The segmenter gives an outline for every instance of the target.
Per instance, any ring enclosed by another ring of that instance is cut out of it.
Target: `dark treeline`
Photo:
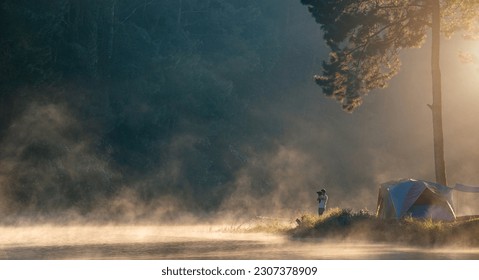
[[[129,189],[146,205],[168,195],[178,198],[187,210],[209,212],[217,209],[223,199],[234,191],[237,172],[248,165],[254,165],[254,156],[276,148],[273,144],[283,133],[279,120],[260,118],[256,115],[271,99],[280,98],[282,89],[293,81],[310,79],[309,67],[304,67],[306,72],[291,71],[287,73],[285,32],[295,16],[290,10],[292,3],[272,1],[220,0],[2,0],[0,6],[0,97],[1,103],[0,136],[2,211],[7,214],[30,213],[54,214],[60,210],[73,210],[86,215],[103,202]],[[258,164],[250,186],[257,196],[264,196],[273,191],[268,172]]]

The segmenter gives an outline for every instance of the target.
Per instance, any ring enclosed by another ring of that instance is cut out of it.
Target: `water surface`
[[[0,259],[52,259],[150,259],[154,260],[171,259],[244,259],[283,259],[306,260],[317,259],[321,260],[380,259],[479,259],[479,248],[423,248],[400,246],[389,244],[378,244],[359,242],[329,242],[319,239],[291,239],[286,236],[270,234],[233,232],[225,226],[25,226],[21,227],[0,227]]]

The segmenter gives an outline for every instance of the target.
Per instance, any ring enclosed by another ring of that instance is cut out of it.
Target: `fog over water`
[[[479,249],[442,247],[427,249],[387,244],[351,241],[337,242],[329,242],[319,239],[290,239],[284,236],[260,233],[235,233],[227,230],[230,225],[163,226],[50,226],[46,225],[14,228],[0,228],[3,239],[0,243],[0,259],[172,259],[259,259],[263,260],[274,259],[337,259],[346,260],[369,259],[373,260],[388,259],[477,259],[479,255]]]

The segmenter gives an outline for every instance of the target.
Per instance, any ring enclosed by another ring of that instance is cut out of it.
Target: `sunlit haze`
[[[319,237],[301,239],[284,230],[272,233],[243,231],[253,221],[278,221],[293,229],[301,223],[295,220],[309,214],[317,218],[318,204],[316,192],[326,188],[328,196],[327,209],[348,209],[355,213],[376,214],[379,186],[385,182],[407,178],[436,182],[432,119],[431,40],[429,34],[422,48],[401,48],[399,72],[382,88],[370,90],[353,112],[344,112],[339,101],[326,97],[319,77],[330,59],[331,45],[323,37],[327,29],[313,18],[304,1],[168,0],[81,1],[59,0],[54,2],[4,0],[0,8],[0,258],[9,259],[102,259],[233,258],[312,259],[476,258],[479,254],[475,249],[432,247],[427,249],[371,242],[356,243],[350,236],[335,246]],[[444,149],[448,187],[454,187],[456,183],[479,187],[479,41],[467,40],[459,33],[448,39],[441,37],[440,63],[442,78]],[[452,192],[456,216],[479,216],[479,193]]]

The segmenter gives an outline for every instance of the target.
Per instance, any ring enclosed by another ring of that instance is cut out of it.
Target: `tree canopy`
[[[323,74],[315,76],[316,81],[326,95],[334,98],[340,102],[344,110],[351,111],[361,105],[364,95],[374,89],[386,87],[390,79],[399,72],[401,62],[399,58],[400,50],[420,47],[425,43],[428,32],[432,25],[432,1],[428,0],[366,0],[354,1],[344,0],[340,1],[330,0],[300,0],[307,7],[324,33],[324,38],[331,51],[329,59],[323,63]],[[465,35],[471,37],[477,26],[479,1],[441,1],[442,33],[450,37],[456,31],[460,30],[465,31]]]

